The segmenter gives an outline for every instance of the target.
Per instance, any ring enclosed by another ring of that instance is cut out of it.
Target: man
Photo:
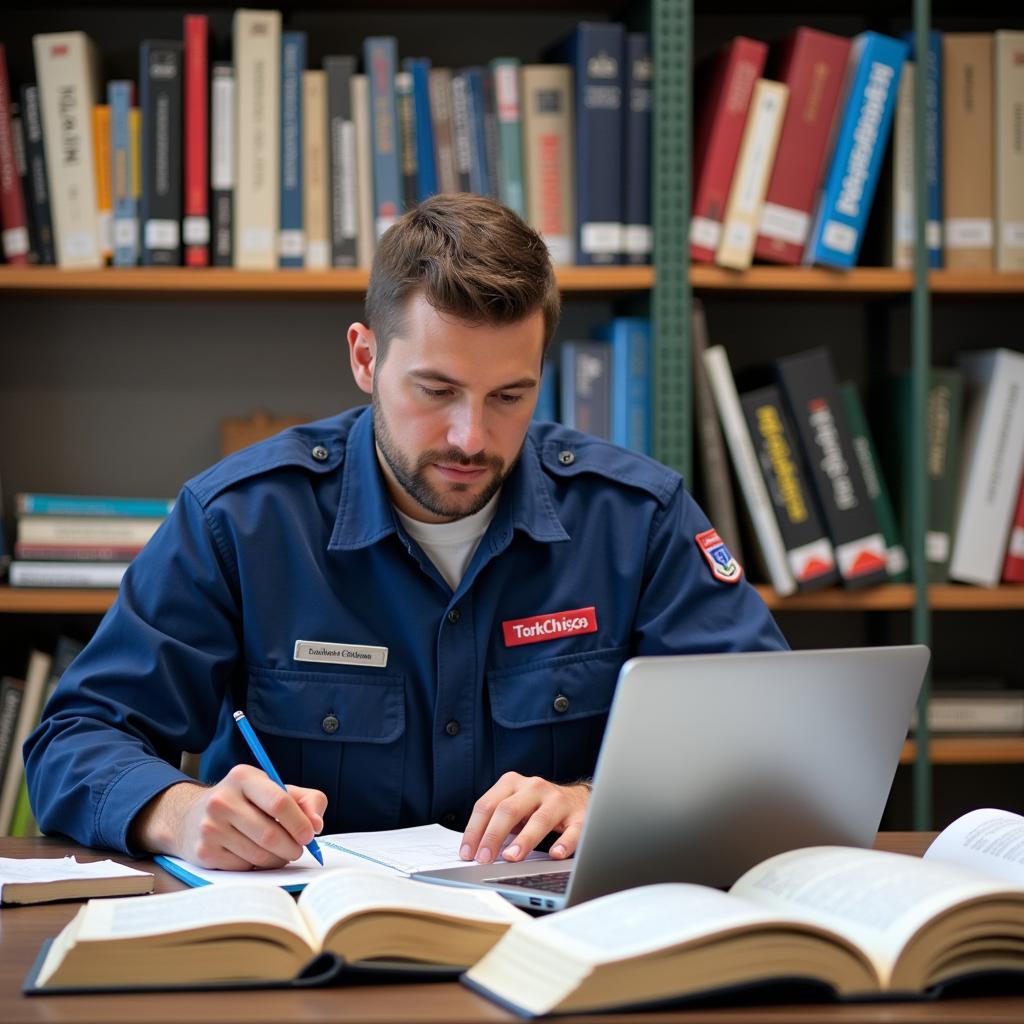
[[[351,324],[347,335],[352,373],[373,405],[288,431],[230,457],[185,485],[167,521],[129,568],[114,607],[62,681],[25,750],[32,803],[42,829],[113,849],[170,853],[225,870],[277,866],[298,857],[315,832],[384,829],[434,821],[463,829],[462,857],[486,861],[522,858],[553,831],[552,857],[571,857],[579,840],[594,766],[619,667],[631,655],[778,648],[786,646],[768,611],[722,546],[714,553],[714,532],[673,471],[643,457],[552,424],[531,423],[544,354],[558,322],[559,298],[546,248],[538,235],[507,209],[483,197],[437,196],[406,215],[380,240],[366,301],[366,323]],[[284,792],[254,766],[231,718],[243,708],[289,788]],[[203,750],[204,786],[187,779],[176,767],[184,750]]]

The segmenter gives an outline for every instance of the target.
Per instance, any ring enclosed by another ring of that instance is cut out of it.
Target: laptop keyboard
[[[560,872],[555,872],[513,876],[486,879],[486,883],[495,886],[510,886],[526,888],[559,894],[564,894],[567,890],[571,873],[571,869]]]

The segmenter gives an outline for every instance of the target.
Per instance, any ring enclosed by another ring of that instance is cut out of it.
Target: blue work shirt
[[[93,638],[65,673],[25,751],[32,806],[44,832],[63,833],[86,845],[129,851],[129,823],[149,799],[187,777],[177,769],[182,751],[204,751],[202,777],[214,782],[251,756],[231,717],[243,708],[284,780],[328,794],[324,831],[376,830],[432,822],[463,828],[476,799],[508,770],[566,783],[592,775],[620,666],[629,656],[785,648],[785,641],[757,592],[744,580],[723,582],[695,539],[711,528],[677,474],[655,461],[552,423],[532,423],[519,460],[502,488],[494,517],[455,592],[398,522],[377,460],[370,410],[362,408],[294,429],[228,457],[184,486],[169,517],[127,570],[118,597]],[[296,643],[387,649],[368,665],[365,653],[344,662],[297,661]]]

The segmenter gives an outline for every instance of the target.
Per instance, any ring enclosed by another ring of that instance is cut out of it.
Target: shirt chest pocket
[[[493,727],[496,778],[507,771],[539,776],[561,784],[592,777],[620,667],[628,655],[625,646],[552,658],[506,669],[495,669],[486,675]]]
[[[285,781],[323,790],[329,799],[324,832],[395,828],[400,814],[406,749],[405,684],[404,676],[345,672],[311,672],[250,667],[246,714],[263,739],[270,758]]]

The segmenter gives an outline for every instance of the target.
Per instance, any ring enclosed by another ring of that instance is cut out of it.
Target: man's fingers
[[[225,855],[237,857],[241,864],[239,870],[254,869],[274,869],[282,867],[289,861],[275,855],[265,848],[258,845],[237,829],[229,828],[223,838]]]
[[[460,850],[460,857],[465,860],[477,858],[482,839],[499,804],[514,792],[517,786],[523,782],[523,777],[513,773],[506,773],[488,790],[477,800],[464,833]],[[490,850],[491,855],[489,859],[493,859],[495,847]]]
[[[289,785],[287,789],[309,821],[315,833],[319,834],[324,828],[324,815],[328,801],[326,794],[318,790]]]
[[[550,849],[550,854],[553,859],[569,858],[575,854],[582,831],[583,821],[570,823]]]
[[[241,782],[241,793],[248,801],[280,826],[296,845],[305,846],[313,839],[314,830],[309,818],[290,793],[280,787],[262,772],[243,775]],[[250,829],[239,826],[240,830],[262,846],[260,835],[253,835]],[[285,850],[270,846],[266,848],[285,857]],[[302,851],[287,858],[291,860],[300,855]],[[275,834],[270,830],[269,834],[272,838]]]

